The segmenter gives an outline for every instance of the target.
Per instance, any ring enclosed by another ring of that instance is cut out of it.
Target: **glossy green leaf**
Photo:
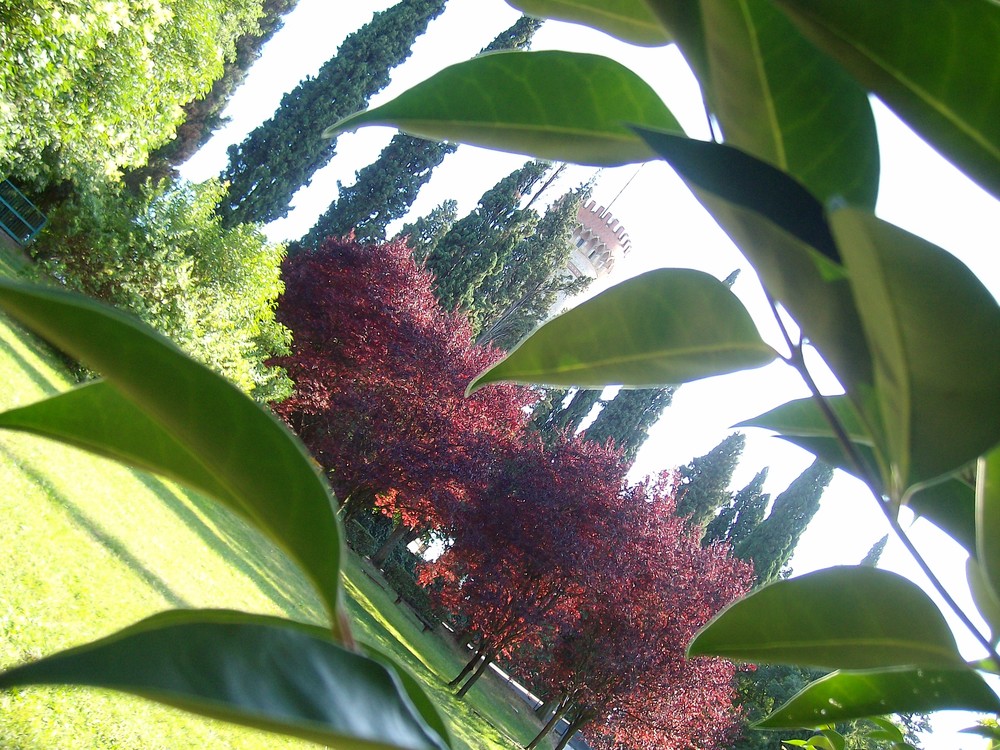
[[[0,688],[45,684],[70,684],[113,689],[145,697],[210,717],[295,736],[343,749],[408,748],[414,750],[440,750],[451,745],[424,721],[395,674],[379,662],[347,650],[330,640],[325,630],[277,618],[220,610],[179,610],[157,614],[104,639],[43,658],[0,674]]]
[[[863,465],[858,467],[838,438],[815,398],[798,399],[779,406],[763,414],[735,425],[739,427],[755,427],[776,431],[783,439],[805,448],[830,464],[862,478],[865,471],[871,476],[879,476],[877,458],[873,450],[873,439],[860,419],[850,399],[843,395],[826,397],[825,401],[852,444],[854,453]]]
[[[455,141],[548,159],[609,167],[655,158],[649,146],[627,126],[633,124],[680,133],[680,125],[650,86],[633,72],[613,60],[590,54],[543,51],[539,52],[496,52],[448,67],[385,104],[343,119],[325,132],[325,136],[373,124],[394,126],[415,137]]]
[[[813,42],[895,110],[909,125],[992,194],[1000,198],[1000,88],[996,84],[1000,77],[1000,5],[988,0],[798,0],[777,0],[777,4]]]
[[[687,183],[697,197],[749,259],[771,295],[791,313],[807,337],[818,348],[858,407],[864,404],[873,380],[870,357],[851,289],[821,205],[798,182],[773,167],[734,148],[643,130],[639,131]],[[869,431],[878,430],[877,415],[864,414]]]
[[[906,506],[919,516],[927,519],[946,532],[971,554],[976,554],[975,492],[971,486],[958,477],[948,477],[942,481],[922,486],[909,494],[906,501]]]
[[[875,725],[880,729],[867,732],[867,737],[874,739],[898,743],[905,743],[905,738],[900,728],[890,721],[880,717],[868,717],[867,721]]]
[[[229,489],[221,483],[187,447],[106,381],[98,380],[77,387],[71,390],[32,404],[0,413],[0,428],[24,431],[61,441],[106,457],[179,481],[204,494],[225,500],[228,507],[247,517],[242,501],[231,495]]]
[[[976,502],[976,543],[977,557],[985,583],[993,594],[994,599],[1000,599],[1000,445],[979,459],[977,469]]]
[[[698,634],[689,647],[689,655],[714,655],[742,661],[797,664],[836,669],[861,669],[906,666],[947,666],[964,665],[948,625],[932,601],[916,585],[894,573],[870,567],[843,567],[835,567],[768,585],[726,608]]]
[[[830,723],[889,713],[921,713],[939,710],[954,709],[995,712],[1000,709],[1000,702],[980,676],[972,670],[967,669],[904,669],[880,671],[836,672],[812,683],[758,725],[763,728],[819,727]]]
[[[367,656],[379,662],[395,676],[405,691],[407,696],[419,713],[421,718],[436,735],[445,740],[444,744],[450,747],[453,745],[451,731],[437,704],[428,694],[423,686],[408,670],[397,664],[389,654],[382,652],[368,644],[364,644],[362,648]]]
[[[1000,599],[986,579],[983,569],[976,557],[970,556],[966,562],[966,572],[970,590],[977,609],[990,628],[993,643],[997,641],[1000,636]]]
[[[886,441],[878,447],[891,463],[888,492],[896,500],[903,499],[906,488],[957,469],[1000,441],[1000,307],[981,281],[958,259],[930,243],[859,209],[842,209],[831,215],[831,224],[849,274],[873,361],[876,390]]]
[[[205,471],[226,493],[215,497],[249,519],[288,552],[311,577],[330,611],[335,631],[339,631],[341,536],[329,489],[299,441],[278,420],[222,378],[187,357],[168,340],[130,316],[76,294],[0,279],[0,306],[17,319],[104,376],[109,383],[202,464]],[[148,454],[158,449],[151,444],[142,450]]]
[[[822,202],[837,198],[874,209],[879,177],[879,155],[874,118],[865,90],[844,70],[804,38],[795,27],[769,0],[700,0],[708,54],[712,110],[720,124],[725,141],[793,175]]]
[[[621,40],[644,46],[661,46],[670,43],[670,38],[644,0],[617,0],[613,4],[600,0],[507,0],[508,4],[531,16],[554,19],[582,24],[605,32]]]
[[[725,285],[706,273],[688,269],[660,269],[634,277],[602,293],[542,326],[503,359],[476,378],[469,387],[470,393],[491,382],[503,381],[596,387],[613,384],[640,387],[678,383],[759,366],[774,360],[775,352],[762,341],[747,311]]]

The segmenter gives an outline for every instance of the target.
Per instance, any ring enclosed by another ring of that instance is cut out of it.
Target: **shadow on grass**
[[[36,386],[47,395],[53,395],[63,389],[61,383],[55,382],[37,367],[31,363],[6,340],[0,337],[0,354],[21,370],[24,374]],[[38,345],[31,341],[34,337],[28,336],[21,336],[28,346],[37,347]]]
[[[133,475],[160,500],[165,508],[173,513],[183,525],[200,538],[204,544],[255,585],[261,592],[290,617],[300,618],[304,615],[314,619],[324,619],[316,595],[303,579],[294,564],[258,533],[247,527],[245,523],[216,502],[183,488],[176,490],[157,477],[135,470]]]
[[[0,444],[0,455],[21,471],[24,475],[45,492],[54,504],[65,512],[79,528],[126,566],[139,578],[173,607],[180,608],[189,608],[190,604],[181,597],[161,578],[147,567],[129,551],[128,546],[116,537],[106,531],[69,499],[56,490],[43,472],[38,471],[25,460],[4,446]]]

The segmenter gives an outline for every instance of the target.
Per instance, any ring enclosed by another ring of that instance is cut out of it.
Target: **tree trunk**
[[[473,670],[486,651],[486,644],[483,642],[473,656],[459,674],[458,676],[448,683],[448,687],[457,687],[465,677],[468,674]]]
[[[475,639],[476,635],[471,626],[463,631],[460,635],[457,636],[457,644],[463,648],[468,647]]]
[[[390,535],[377,551],[372,555],[371,560],[376,567],[382,569],[390,553],[395,547],[410,531],[401,521],[396,526]]]
[[[496,655],[494,651],[490,650],[484,654],[482,662],[476,670],[468,679],[465,683],[456,693],[456,698],[463,698],[483,674],[493,661]]]
[[[563,750],[571,740],[593,717],[590,711],[582,710],[572,719],[566,732],[553,750]]]
[[[545,736],[549,734],[563,717],[572,705],[569,696],[562,696],[555,704],[556,710],[545,725],[526,748],[526,750],[534,750]]]
[[[560,704],[564,696],[556,695],[555,696],[544,701],[535,709],[535,714],[543,721],[547,719],[551,714]]]

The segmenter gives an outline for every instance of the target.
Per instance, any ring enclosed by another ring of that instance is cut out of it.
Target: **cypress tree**
[[[297,244],[303,248],[315,248],[328,236],[346,236],[353,228],[357,240],[361,242],[384,241],[386,226],[407,213],[422,186],[429,180],[434,168],[441,164],[445,157],[457,149],[457,145],[421,139],[398,133],[380,154],[376,161],[357,172],[355,184],[346,187],[338,182],[338,197],[305,236]],[[526,48],[543,20],[522,16],[514,25],[502,32],[480,54],[493,51]]]
[[[782,569],[790,558],[805,528],[818,510],[820,498],[832,479],[833,469],[817,459],[777,497],[768,517],[757,526],[752,533],[738,544],[734,551],[738,557],[753,562],[758,583],[762,584],[780,577]]]
[[[487,277],[494,272],[516,244],[531,233],[538,221],[538,215],[531,209],[519,209],[521,201],[548,170],[548,164],[533,160],[501,180],[482,196],[476,209],[453,225],[439,243],[430,250],[425,265],[436,277],[435,290],[442,307],[449,310],[456,309],[465,301],[471,301],[475,288]]]
[[[621,390],[614,398],[607,402],[592,424],[586,429],[585,438],[601,444],[611,439],[615,446],[623,450],[625,461],[629,464],[633,463],[640,448],[648,436],[648,431],[671,403],[676,387],[649,389]]]
[[[689,464],[679,469],[681,479],[677,512],[677,516],[686,517],[691,525],[704,528],[715,515],[717,510],[729,504],[732,498],[727,489],[745,444],[745,436],[741,433],[733,433],[728,436],[707,454],[693,459]]]
[[[581,203],[589,194],[589,185],[568,192],[552,203],[531,234],[513,245],[506,256],[498,258],[493,271],[485,275],[479,283],[471,286],[460,305],[469,311],[475,329],[479,331],[478,343],[492,342],[503,348],[510,348],[546,318],[560,293],[572,294],[586,286],[590,277],[575,279],[564,270],[572,250],[571,236],[579,221],[578,215]]]
[[[445,0],[401,0],[395,6],[374,15],[372,21],[346,38],[335,56],[323,65],[315,78],[308,78],[285,96],[272,118],[251,132],[241,144],[229,147],[229,165],[221,176],[229,185],[229,196],[218,206],[225,225],[232,226],[239,223],[268,222],[286,215],[294,192],[309,182],[315,171],[327,163],[334,153],[336,139],[324,139],[321,134],[324,128],[350,113],[363,109],[369,98],[389,83],[391,70],[409,56],[414,40],[425,31],[429,22],[443,11]]]
[[[763,486],[769,472],[766,466],[742,489],[736,495],[731,503],[723,507],[719,514],[707,526],[702,542],[703,546],[707,546],[713,542],[720,541],[728,542],[734,549],[749,536],[765,517],[770,495],[763,492]]]
[[[550,389],[543,399],[537,404],[532,416],[532,423],[547,444],[554,442],[556,436],[564,432],[575,434],[583,420],[590,414],[594,406],[600,400],[601,390],[577,389],[568,403],[564,404],[568,389]]]
[[[406,238],[407,244],[413,252],[414,257],[419,263],[423,263],[431,249],[437,245],[450,230],[457,220],[457,202],[453,200],[446,200],[432,210],[429,214],[403,226],[395,239]]]
[[[178,127],[175,138],[151,154],[147,167],[139,172],[144,176],[166,176],[195,153],[226,120],[221,114],[235,91],[244,81],[250,68],[260,57],[262,48],[283,25],[285,16],[296,7],[298,0],[263,0],[257,31],[240,36],[236,41],[234,59],[225,61],[223,73],[205,96],[187,103],[184,107],[185,121]]]
[[[886,534],[875,543],[866,554],[859,564],[860,566],[877,567],[885,547],[888,541],[888,534]]]

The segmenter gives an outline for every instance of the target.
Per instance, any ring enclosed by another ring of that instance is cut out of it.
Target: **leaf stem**
[[[794,341],[780,317],[776,302],[766,289],[765,294],[774,317],[789,350],[789,355],[781,358],[799,373],[832,430],[839,444],[855,471],[855,475],[866,485],[889,524],[892,530],[946,604],[955,614],[966,628],[986,650],[987,656],[1000,667],[1000,656],[988,637],[981,632],[952,597],[915,546],[899,522],[892,503],[876,490],[880,483],[860,455],[827,399],[821,394],[805,363],[802,339]]]

